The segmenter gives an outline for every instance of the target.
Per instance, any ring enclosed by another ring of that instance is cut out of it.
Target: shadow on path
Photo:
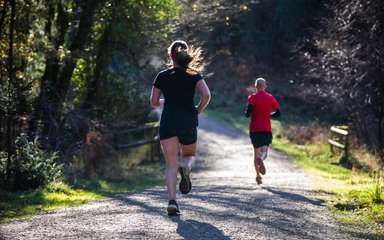
[[[227,240],[231,239],[226,236],[218,229],[212,225],[207,223],[201,222],[194,220],[189,219],[185,220],[180,219],[179,215],[174,217],[170,217],[172,221],[177,223],[177,233],[182,237],[185,239],[220,239]]]
[[[314,200],[306,197],[302,195],[290,192],[278,190],[275,188],[265,187],[261,187],[271,193],[272,193],[281,197],[282,198],[289,200],[305,202],[318,206],[322,206],[324,205],[324,201],[322,200]]]
[[[303,203],[314,206],[323,206],[323,201],[319,200],[314,200],[297,193],[289,192],[290,188],[285,190],[268,187],[262,187],[265,191],[260,192],[260,188],[235,187],[212,186],[206,187],[196,186],[194,194],[190,194],[187,198],[180,200],[181,213],[182,215],[169,217],[165,212],[166,198],[165,191],[159,190],[150,190],[140,193],[135,193],[115,196],[114,199],[124,204],[138,207],[140,212],[150,215],[162,216],[165,221],[170,220],[177,224],[176,232],[182,239],[229,239],[220,228],[222,223],[228,221],[242,222],[243,227],[255,227],[262,231],[266,231],[264,229],[283,235],[293,237],[300,239],[317,239],[319,232],[323,227],[323,223],[316,221],[311,213],[312,207],[304,207],[299,204]],[[209,213],[209,218],[218,223],[218,225],[207,223],[197,216],[205,216]],[[146,195],[149,202],[143,202],[134,198],[141,195]],[[232,229],[242,228],[236,224],[232,226]],[[307,229],[312,229],[317,231],[307,231]],[[331,225],[327,228],[332,229]]]
[[[137,195],[139,194],[137,193],[131,193],[133,194],[117,195],[113,196],[112,199],[116,200],[128,205],[136,206],[141,208],[142,212],[146,212],[151,214],[164,215],[165,215],[164,205],[159,206],[155,207],[149,205],[144,202],[141,202],[137,200],[131,198],[132,196]],[[166,200],[161,196],[165,195],[160,191],[159,191],[153,190],[155,191],[149,191],[143,194],[150,195],[153,197],[158,198],[157,202],[164,204],[165,204]]]

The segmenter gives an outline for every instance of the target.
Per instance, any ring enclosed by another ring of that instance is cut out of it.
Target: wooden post
[[[330,144],[330,150],[333,157],[334,152],[333,145],[334,144]],[[330,139],[333,139],[333,135],[334,135],[332,130],[331,133]]]
[[[154,142],[151,142],[150,147],[151,145],[151,161],[155,160],[154,159]]]
[[[118,139],[117,134],[114,130],[113,135],[114,145],[115,149],[118,149]]]
[[[342,159],[342,162],[339,162],[342,164],[348,161],[349,155],[349,149],[348,134],[349,134],[347,130],[344,130],[333,126],[329,129],[331,130],[331,135],[329,140],[328,141],[330,145],[330,149],[333,155],[334,151],[334,147],[340,148],[344,150],[344,159]],[[335,136],[341,136],[339,137],[335,138],[337,137]]]
[[[345,154],[344,152],[345,156],[347,162],[349,158],[349,144],[348,135],[349,134],[345,135]]]

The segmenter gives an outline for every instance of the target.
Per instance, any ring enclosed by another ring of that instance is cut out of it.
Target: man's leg
[[[260,154],[261,161],[262,159],[263,161],[267,158],[268,152],[268,146],[263,146],[259,149],[261,149]]]
[[[260,152],[261,154],[260,148],[254,148],[254,165],[256,173],[256,176],[260,176],[259,166],[257,162],[257,158],[260,158]]]
[[[260,172],[259,168],[258,159],[260,159],[260,148],[254,148],[254,165],[256,173],[256,180],[257,184],[262,184],[262,177],[260,176]]]
[[[263,175],[267,172],[266,171],[262,158],[261,159],[262,149],[260,148],[253,148],[255,149],[255,152],[254,156],[255,154],[254,160],[255,168],[258,169],[258,172]]]

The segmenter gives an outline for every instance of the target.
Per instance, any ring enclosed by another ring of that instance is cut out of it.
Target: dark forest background
[[[11,189],[32,188],[43,184],[58,176],[62,170],[68,173],[73,172],[74,161],[83,160],[87,169],[87,156],[97,154],[101,163],[110,164],[115,154],[110,136],[105,133],[120,129],[131,129],[155,120],[149,102],[151,84],[157,72],[165,67],[166,50],[172,41],[178,39],[186,40],[190,45],[203,46],[206,70],[203,74],[212,91],[212,101],[209,108],[215,111],[237,110],[241,118],[249,88],[256,77],[265,77],[269,82],[269,90],[281,103],[285,123],[303,123],[309,121],[347,124],[360,145],[366,146],[366,150],[380,155],[383,163],[384,125],[384,2],[380,0],[312,0],[209,1],[157,0],[125,1],[118,0],[0,0],[0,187]],[[91,169],[95,175],[103,175],[105,171],[101,167]]]

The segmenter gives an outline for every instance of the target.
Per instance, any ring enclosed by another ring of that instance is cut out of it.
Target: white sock
[[[261,160],[263,160],[264,161],[267,155],[267,152],[265,151],[261,151],[260,156]]]

